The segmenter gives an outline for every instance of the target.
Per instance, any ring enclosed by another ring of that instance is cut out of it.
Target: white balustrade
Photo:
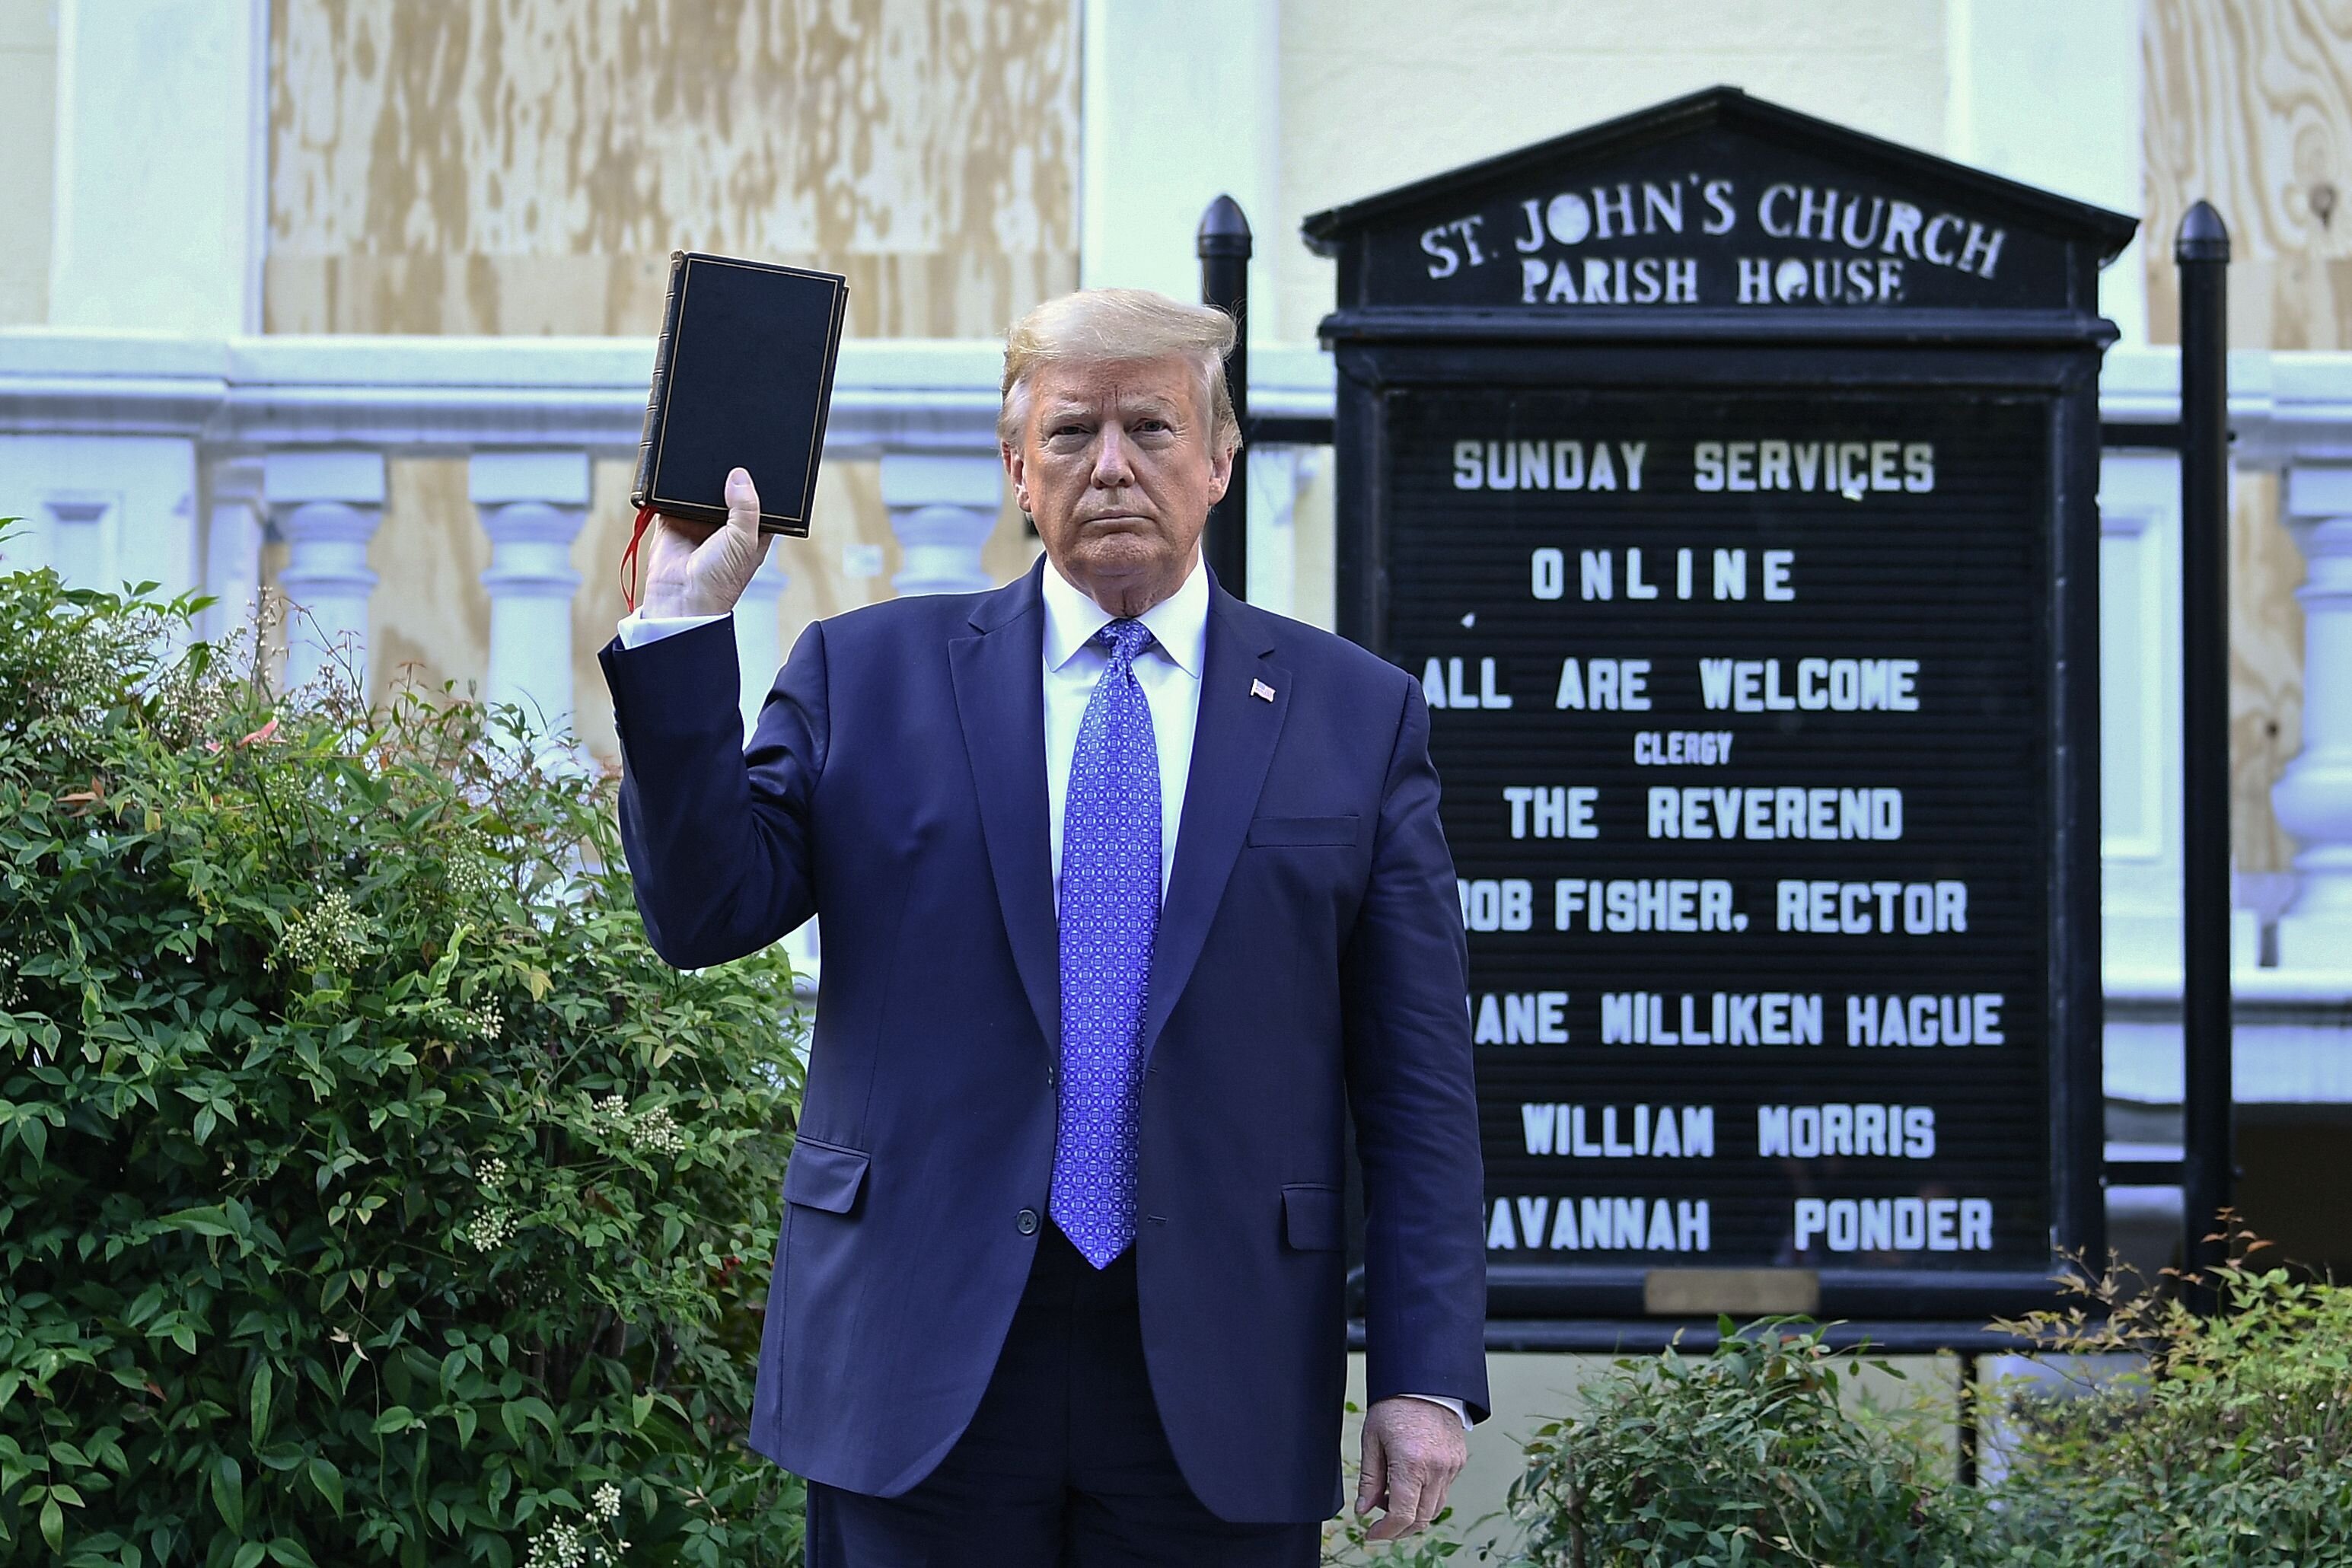
[[[902,568],[891,581],[900,595],[974,592],[996,585],[982,565],[982,552],[997,522],[1004,491],[1002,464],[993,447],[982,454],[885,453],[880,463],[880,493],[902,552]]]
[[[283,539],[290,553],[279,580],[299,615],[289,629],[289,680],[314,678],[338,646],[363,678],[375,576],[367,555],[383,514],[387,457],[467,457],[472,500],[491,546],[488,693],[563,721],[572,710],[572,550],[585,518],[588,465],[635,454],[650,339],[345,339],[13,329],[0,332],[0,510],[28,521],[0,550],[0,570],[49,563],[89,586],[153,579],[169,594],[201,588],[219,600],[201,629],[216,638],[242,621],[257,583],[263,537]],[[2352,960],[2352,354],[2233,354],[2231,417],[2241,467],[2284,471],[2289,523],[2308,562],[2305,745],[2274,795],[2280,822],[2299,840],[2295,898],[2278,925],[2277,970],[2255,970],[2250,942],[2240,955],[2240,995],[2347,994]],[[2178,992],[2177,497],[2170,458],[2116,452],[2105,462],[2103,632],[2108,991],[2145,1005]],[[993,585],[983,553],[1001,520],[1003,483],[992,434],[1002,350],[988,342],[859,341],[844,344],[827,431],[828,460],[879,462],[881,495],[901,552],[898,593],[968,592]],[[1279,612],[1299,605],[1296,501],[1328,458],[1316,448],[1260,445],[1251,454],[1252,598]],[[1261,416],[1328,417],[1333,398],[1329,358],[1308,344],[1255,345],[1251,405]],[[2113,352],[2101,376],[2103,418],[2161,422],[2177,417],[2178,354],[2164,349]],[[747,726],[782,658],[783,552],[755,580],[736,619]]]
[[[2129,450],[2106,455],[2100,468],[2100,668],[2102,888],[2105,967],[2109,977],[2133,973],[2178,984],[2183,960],[2179,617],[2179,464],[2175,454]]]
[[[491,563],[481,577],[492,603],[485,700],[494,705],[514,704],[528,711],[536,729],[546,733],[570,732],[573,713],[571,604],[582,578],[570,561],[573,543],[586,520],[591,481],[589,458],[583,450],[477,452],[468,464],[468,492],[493,548]]]
[[[2306,617],[2302,752],[2288,766],[2273,794],[2278,821],[2298,842],[2295,898],[2278,922],[2280,966],[2352,973],[2352,463],[2295,466],[2287,475],[2284,508],[2290,528],[2307,564],[2307,580],[2296,595]]]
[[[334,670],[347,670],[360,690],[366,690],[370,598],[379,578],[368,564],[369,547],[382,517],[385,489],[385,461],[379,451],[347,449],[274,451],[264,458],[263,490],[276,527],[289,544],[289,559],[278,578],[288,602],[286,689],[297,689]]]
[[[1295,520],[1297,502],[1322,467],[1323,448],[1287,445],[1256,447],[1249,453],[1247,470],[1247,595],[1252,604],[1285,616],[1297,615],[1297,541]]]
[[[779,616],[780,601],[791,580],[782,566],[783,552],[772,543],[767,556],[740,597],[733,617],[739,665],[740,701],[747,739],[783,660]]]
[[[215,464],[210,478],[208,512],[204,550],[204,591],[214,602],[201,616],[198,630],[206,640],[221,644],[236,637],[252,616],[258,593],[261,552],[265,536],[262,464],[257,459],[241,458]]]

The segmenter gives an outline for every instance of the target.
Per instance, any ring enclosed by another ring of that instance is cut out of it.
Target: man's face
[[[1175,592],[1190,571],[1211,506],[1223,495],[1231,472],[1231,455],[1214,451],[1209,410],[1199,406],[1202,382],[1193,366],[1180,357],[1139,362],[1047,364],[1031,377],[1027,424],[1018,446],[1003,449],[1007,471],[1021,504],[1033,517],[1047,554],[1065,577],[1117,615],[1137,615]]]

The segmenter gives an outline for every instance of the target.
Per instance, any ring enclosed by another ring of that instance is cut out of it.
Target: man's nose
[[[1116,425],[1105,425],[1098,446],[1092,481],[1097,488],[1122,488],[1133,481],[1132,456],[1121,430]]]

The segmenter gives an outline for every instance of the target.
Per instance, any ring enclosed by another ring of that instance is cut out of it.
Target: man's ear
[[[1237,446],[1221,453],[1212,452],[1212,479],[1210,487],[1210,501],[1213,507],[1223,500],[1231,483],[1235,454],[1239,449]]]
[[[1010,443],[1000,442],[1001,458],[1019,508],[1025,513],[1032,510],[1025,492],[1024,460],[1022,451]]]

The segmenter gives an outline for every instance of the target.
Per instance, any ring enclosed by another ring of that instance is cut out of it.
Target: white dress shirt
[[[1208,577],[1197,562],[1179,590],[1139,617],[1154,639],[1131,666],[1149,707],[1159,756],[1161,813],[1160,850],[1163,897],[1172,868],[1196,729],[1209,605]],[[1115,618],[1048,563],[1043,574],[1044,737],[1051,868],[1056,888],[1061,869],[1068,784],[1083,716],[1109,661],[1109,653],[1091,639]]]
[[[1160,763],[1161,811],[1160,853],[1163,898],[1174,860],[1197,724],[1210,601],[1208,577],[1197,559],[1179,591],[1139,616],[1154,639],[1131,665],[1150,712]],[[1109,661],[1109,654],[1091,639],[1116,617],[1068,581],[1048,562],[1042,574],[1045,622],[1043,638],[1044,740],[1052,877],[1058,889],[1069,778],[1084,712]],[[624,647],[633,648],[724,617],[717,616],[650,618],[638,611],[621,620],[617,631]],[[1465,1403],[1448,1396],[1408,1395],[1444,1406],[1468,1424]]]

